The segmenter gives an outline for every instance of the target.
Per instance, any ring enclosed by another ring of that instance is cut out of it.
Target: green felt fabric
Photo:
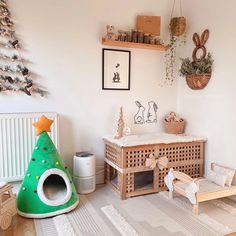
[[[68,169],[66,169],[64,164],[52,141],[46,131],[40,134],[38,139],[29,164],[28,169],[25,176],[18,194],[17,200],[18,210],[23,213],[30,214],[43,214],[53,212],[64,209],[68,208],[76,203],[78,197]],[[65,172],[72,185],[72,195],[69,201],[62,205],[56,206],[50,206],[43,203],[38,196],[37,191],[38,182],[41,175],[47,170],[48,170],[53,168],[57,168]]]

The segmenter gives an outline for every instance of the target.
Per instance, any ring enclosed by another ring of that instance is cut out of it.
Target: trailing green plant
[[[179,71],[181,76],[185,76],[195,74],[210,74],[212,71],[212,66],[214,61],[212,57],[211,53],[208,53],[206,58],[204,59],[197,59],[196,61],[192,61],[188,58],[181,58],[181,66]]]
[[[175,68],[177,51],[178,48],[186,43],[186,34],[185,34],[181,36],[175,36],[171,34],[170,37],[170,43],[168,44],[168,48],[165,53],[165,64],[166,66],[165,71],[165,75],[166,83],[167,81],[170,85],[174,82],[175,76],[174,70]]]
[[[170,21],[169,27],[170,37],[170,43],[168,44],[168,48],[165,54],[166,74],[165,78],[167,83],[171,85],[174,81],[175,77],[175,70],[176,60],[177,50],[178,48],[186,43],[186,35],[185,31],[186,25],[186,21],[185,17],[172,17]]]

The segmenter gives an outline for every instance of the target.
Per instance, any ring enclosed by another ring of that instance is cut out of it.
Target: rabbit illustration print
[[[123,50],[107,49],[103,49],[103,63],[102,78],[103,76],[102,83],[102,87],[103,89],[114,90],[130,90],[130,58],[131,52],[129,51]]]
[[[134,117],[134,123],[137,124],[144,124],[145,122],[145,117],[144,115],[145,109],[144,105],[143,107],[142,105],[139,101],[135,101],[136,106],[137,104],[138,110]]]
[[[148,104],[147,118],[146,122],[149,123],[156,123],[157,121],[157,112],[158,108],[157,104],[153,101],[149,101]]]

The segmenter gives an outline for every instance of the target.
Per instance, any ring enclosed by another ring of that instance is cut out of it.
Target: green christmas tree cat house
[[[43,115],[39,120],[39,121],[33,124],[36,128],[37,134],[39,136],[30,161],[28,168],[17,197],[18,213],[24,217],[35,218],[40,218],[49,217],[68,212],[74,209],[78,204],[78,198],[72,179],[68,170],[65,166],[59,154],[47,132],[50,132],[50,126],[54,122]]]

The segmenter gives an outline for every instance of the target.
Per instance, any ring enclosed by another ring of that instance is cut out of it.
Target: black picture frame
[[[130,90],[130,74],[131,56],[131,52],[128,50],[121,50],[115,49],[103,48],[102,51],[102,89],[105,90]]]

